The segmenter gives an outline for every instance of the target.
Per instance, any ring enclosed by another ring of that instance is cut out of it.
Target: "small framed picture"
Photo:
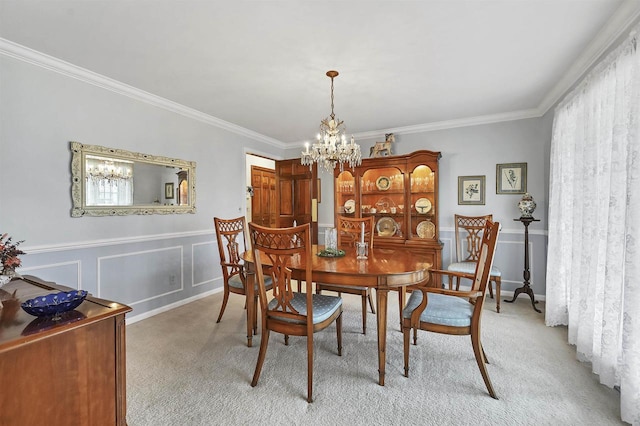
[[[458,176],[458,205],[485,205],[485,183],[486,181],[485,176]]]
[[[168,183],[165,183],[165,199],[173,199],[174,197],[174,183],[170,183],[172,182]]]
[[[496,194],[523,194],[527,192],[527,163],[509,163],[505,164],[497,164],[496,169]]]

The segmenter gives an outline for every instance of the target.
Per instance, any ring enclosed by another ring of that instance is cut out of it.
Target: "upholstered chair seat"
[[[342,299],[339,297],[324,295],[312,294],[312,314],[313,312],[312,320],[313,324],[318,324],[328,319],[337,311],[342,307]],[[293,298],[290,302],[292,307],[301,315],[306,316],[307,314],[307,302],[305,293],[295,292],[297,293],[293,293]],[[278,300],[274,298],[269,302],[269,311],[275,310],[278,304]],[[294,323],[304,323],[304,320],[293,318],[289,319],[282,319]]]
[[[474,305],[470,304],[468,300],[458,297],[433,293],[428,295],[428,301],[427,306],[420,316],[420,321],[423,322],[448,326],[465,327],[470,326]],[[423,299],[423,293],[420,291],[413,291],[403,311],[403,318],[410,318],[413,311],[419,306]]]

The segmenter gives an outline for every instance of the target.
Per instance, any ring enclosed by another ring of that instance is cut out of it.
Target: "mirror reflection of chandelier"
[[[331,173],[338,164],[342,172],[346,163],[352,168],[361,164],[361,155],[360,146],[356,144],[353,135],[348,143],[346,138],[344,122],[335,118],[334,109],[334,97],[333,90],[334,86],[333,79],[338,76],[338,71],[327,71],[326,75],[331,78],[331,115],[320,122],[320,132],[317,136],[317,141],[310,146],[309,143],[304,144],[306,148],[301,155],[301,164],[312,166],[315,162],[326,171]]]
[[[87,156],[86,167],[86,178],[92,180],[113,181],[122,180],[126,181],[132,179],[132,163],[128,161],[115,161],[98,157]]]

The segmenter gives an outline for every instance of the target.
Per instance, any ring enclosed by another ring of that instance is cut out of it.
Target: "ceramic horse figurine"
[[[370,157],[374,157],[391,156],[392,154],[392,144],[395,140],[393,133],[388,133],[390,134],[385,134],[385,142],[376,142],[375,145],[370,148]]]

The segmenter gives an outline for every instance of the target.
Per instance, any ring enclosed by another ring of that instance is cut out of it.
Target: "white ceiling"
[[[335,80],[335,113],[346,123],[347,131],[361,137],[393,131],[398,133],[540,115],[547,111],[640,12],[639,0],[569,0],[317,1],[75,0],[0,0],[0,37],[271,138],[289,145],[312,139],[322,118],[330,114],[330,79],[324,75],[330,68],[341,72]]]

